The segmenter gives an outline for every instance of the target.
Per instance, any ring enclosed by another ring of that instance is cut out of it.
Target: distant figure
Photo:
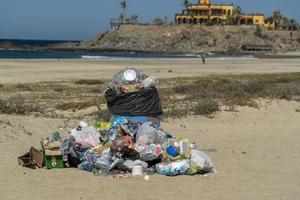
[[[293,38],[293,32],[290,32],[290,37]]]
[[[205,55],[203,54],[201,54],[202,62],[204,64],[206,64]]]

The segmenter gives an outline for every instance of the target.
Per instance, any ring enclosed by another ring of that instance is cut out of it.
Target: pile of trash
[[[214,170],[213,164],[208,155],[198,149],[195,144],[184,138],[176,138],[171,134],[167,132],[160,127],[160,116],[162,112],[160,100],[158,92],[156,88],[157,80],[153,77],[148,77],[140,73],[137,69],[132,68],[121,71],[114,75],[109,87],[105,90],[104,95],[106,99],[108,108],[112,115],[111,122],[96,122],[93,127],[82,120],[77,127],[68,130],[70,134],[68,138],[62,138],[59,133],[55,132],[48,138],[41,141],[43,161],[43,165],[49,168],[74,167],[94,173],[96,175],[110,175],[130,173],[133,175],[142,175],[142,173],[156,173],[168,176],[183,175],[190,175],[208,173]],[[25,166],[24,161],[21,156],[18,161]],[[34,163],[33,158],[29,156],[30,163]],[[41,167],[40,161],[38,166]]]

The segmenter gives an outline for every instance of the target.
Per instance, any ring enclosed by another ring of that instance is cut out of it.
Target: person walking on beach
[[[205,64],[206,64],[205,54],[201,54],[202,63]]]

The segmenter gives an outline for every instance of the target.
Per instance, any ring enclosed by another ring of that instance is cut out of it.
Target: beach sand
[[[159,175],[151,175],[149,182],[140,177],[116,179],[111,177],[94,176],[93,174],[76,169],[63,169],[51,170],[41,169],[33,170],[17,166],[17,157],[28,151],[31,146],[40,147],[39,143],[40,139],[61,128],[72,127],[80,121],[73,119],[41,118],[30,116],[0,115],[0,184],[0,198],[4,200],[13,200],[68,199],[72,200],[79,199],[143,199],[147,200],[154,199],[182,200],[187,199],[226,199],[230,200],[251,199],[260,199],[269,200],[280,199],[293,200],[299,199],[300,173],[300,133],[300,112],[295,111],[300,108],[300,102],[280,100],[257,100],[260,108],[237,107],[237,111],[231,112],[222,111],[215,114],[213,118],[198,116],[191,116],[180,119],[168,119],[162,123],[162,127],[167,131],[178,137],[183,137],[195,142],[200,149],[208,152],[214,162],[217,173],[213,173],[206,176],[189,176],[167,177]],[[213,61],[205,66],[195,61],[156,61],[129,61],[123,62],[111,61],[0,61],[0,83],[11,84],[9,83],[86,79],[109,79],[113,73],[125,66],[133,66],[139,68],[145,73],[159,77],[196,76],[216,74],[262,73],[283,72],[300,72],[300,60],[289,60]]]
[[[115,72],[126,67],[134,67],[147,74],[150,74],[159,78],[183,77],[198,76],[204,76],[216,74],[232,74],[255,73],[271,73],[294,72],[300,72],[300,59],[259,59],[237,60],[208,60],[206,65],[203,65],[201,59],[197,60],[192,60],[113,60],[109,61],[101,60],[96,60],[92,61],[86,60],[33,60],[29,61],[23,60],[0,60],[0,83],[23,83],[45,81],[55,81],[81,79],[110,79]]]

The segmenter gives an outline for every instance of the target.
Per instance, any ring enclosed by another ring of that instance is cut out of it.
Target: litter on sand
[[[160,125],[160,118],[163,113],[160,100],[159,94],[156,86],[158,82],[156,78],[151,76],[149,77],[139,72],[137,69],[129,68],[116,73],[104,93],[108,109],[112,116],[110,122],[97,121],[93,126],[83,121],[79,122],[77,127],[69,130],[69,136],[66,138],[62,138],[60,132],[54,132],[47,138],[41,141],[41,151],[32,147],[28,153],[18,158],[19,164],[29,168],[44,167],[50,169],[75,167],[92,173],[95,175],[111,175],[115,178],[138,176],[144,176],[144,180],[151,180],[149,175],[155,173],[168,176],[201,174],[213,172],[214,168],[213,162],[207,154],[198,149],[196,145],[185,138],[177,138],[163,129]]]

